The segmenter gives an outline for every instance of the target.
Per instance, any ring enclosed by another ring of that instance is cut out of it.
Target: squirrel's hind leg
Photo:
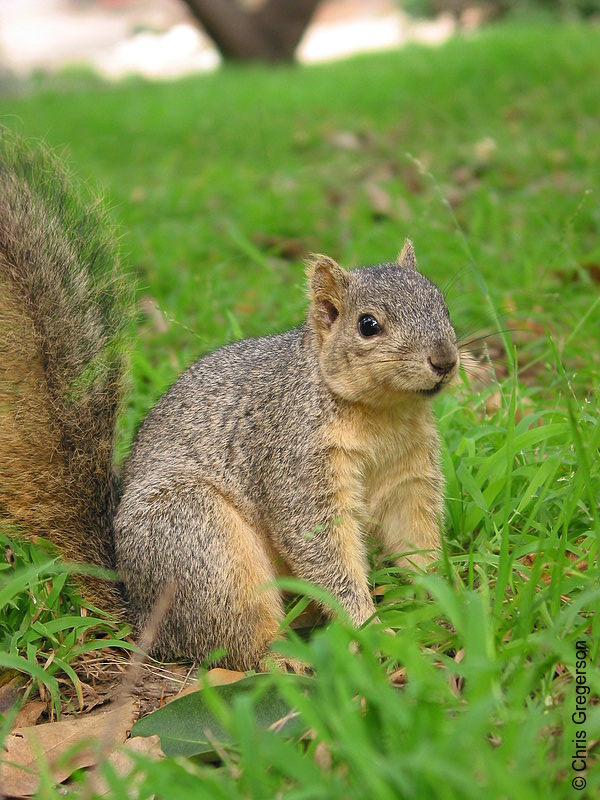
[[[143,626],[163,586],[172,581],[175,585],[174,599],[159,628],[153,651],[162,658],[189,658],[198,663],[204,662],[216,651],[227,651],[213,663],[236,669],[257,669],[276,634],[284,614],[280,592],[270,584],[276,576],[267,544],[229,501],[211,486],[197,483],[183,486],[169,482],[168,486],[153,486],[145,491],[139,486],[129,485],[123,498],[115,522],[115,536],[118,568],[139,627]]]

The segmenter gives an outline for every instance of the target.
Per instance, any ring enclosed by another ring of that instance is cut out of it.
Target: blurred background
[[[600,12],[600,0],[449,0],[297,0],[88,0],[0,0],[0,61],[7,70],[23,75],[33,70],[56,70],[69,65],[88,65],[106,77],[117,77],[132,73],[161,78],[217,68],[223,56],[244,59],[281,60],[297,59],[301,63],[320,62],[360,52],[394,48],[411,41],[440,44],[458,30],[471,30],[487,22],[510,15],[537,12],[563,17],[592,18]]]
[[[407,41],[437,43],[445,40],[460,25],[471,27],[490,14],[490,8],[471,3],[449,3],[421,2],[400,3],[389,0],[312,0],[307,3],[280,2],[261,4],[260,0],[233,0],[202,2],[178,0],[1,0],[0,5],[0,55],[5,67],[21,75],[36,69],[57,69],[70,64],[90,65],[106,77],[116,77],[133,72],[157,78],[215,69],[221,61],[222,53],[243,58],[259,57],[285,60],[295,56],[302,63],[339,58],[353,53],[395,47]],[[237,11],[258,12],[262,4],[267,6],[271,31],[282,32],[286,25],[293,25],[295,39],[281,51],[273,44],[260,47],[260,38]],[[239,39],[233,37],[231,29],[238,25]],[[419,12],[421,17],[411,16],[411,12]]]

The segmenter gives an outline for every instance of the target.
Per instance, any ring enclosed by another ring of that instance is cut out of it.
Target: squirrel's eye
[[[369,314],[367,314],[360,317],[358,323],[358,329],[361,336],[368,337],[376,335],[380,333],[382,329],[376,318]]]

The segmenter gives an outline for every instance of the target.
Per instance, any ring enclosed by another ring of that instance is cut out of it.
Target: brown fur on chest
[[[418,402],[402,408],[373,412],[368,409],[349,407],[326,427],[326,436],[338,507],[352,514],[369,527],[382,519],[386,510],[404,486],[438,472],[438,437],[431,410],[428,404]]]

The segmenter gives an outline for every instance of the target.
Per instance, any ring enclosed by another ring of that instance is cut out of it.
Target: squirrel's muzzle
[[[444,377],[450,373],[455,368],[458,358],[457,350],[455,346],[449,342],[437,342],[432,349],[428,357],[428,363],[433,372],[437,375]]]

